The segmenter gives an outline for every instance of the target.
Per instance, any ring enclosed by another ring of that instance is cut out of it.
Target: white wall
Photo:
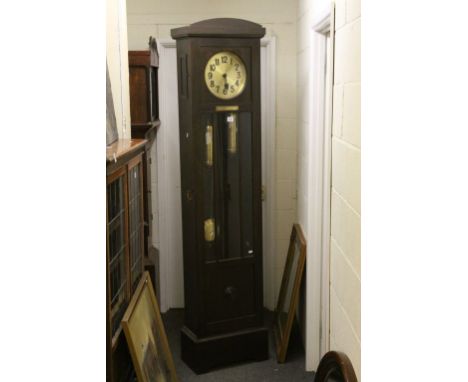
[[[297,106],[297,144],[298,158],[297,199],[298,221],[301,225],[305,235],[307,235],[308,227],[307,210],[308,212],[308,193],[307,186],[309,159],[309,150],[308,146],[309,138],[309,100],[310,50],[309,31],[311,23],[310,20],[311,15],[310,6],[310,1],[304,0],[299,0],[297,18],[297,72],[300,79],[297,84],[297,97],[298,101]]]
[[[332,151],[331,227],[330,248],[330,349],[343,351],[349,356],[360,380],[360,0],[337,0],[336,2],[333,116]],[[309,231],[311,218],[307,212],[315,210],[309,204],[309,175],[313,166],[311,151],[311,124],[309,113],[311,107],[309,89],[314,87],[311,67],[311,25],[329,4],[327,0],[299,0],[297,18],[297,84],[298,158],[298,173],[297,184],[298,194],[297,207],[299,223],[303,226],[306,236]],[[314,332],[314,346],[308,348],[308,368],[313,369],[317,367],[316,341]],[[309,262],[322,254],[308,252]],[[307,322],[306,328],[311,328],[311,322]],[[315,292],[307,289],[308,293]]]
[[[334,101],[332,145],[331,251],[330,286],[330,347],[347,353],[355,367],[358,379],[360,379],[361,361],[361,302],[360,298],[361,286],[360,263],[361,244],[360,217],[361,212],[360,193],[361,174],[360,169],[360,35],[360,0],[336,0]]]
[[[235,2],[202,0],[198,1],[182,0],[160,0],[156,1],[142,0],[128,0],[127,5],[129,50],[147,49],[148,36],[152,35],[158,39],[169,39],[171,29],[205,19],[219,17],[228,17],[241,18],[262,24],[267,30],[267,35],[276,36],[277,55],[276,60],[276,92],[277,96],[276,115],[276,161],[275,165],[276,191],[276,234],[275,289],[272,294],[276,301],[283,271],[292,224],[296,221],[296,97],[296,7],[297,1],[269,0],[252,1],[248,0],[240,0]]]
[[[119,137],[120,139],[125,138],[130,138],[131,134],[130,129],[130,111],[129,90],[128,67],[127,31],[126,14],[126,5],[125,0],[106,0],[106,56],[113,96],[114,106]]]

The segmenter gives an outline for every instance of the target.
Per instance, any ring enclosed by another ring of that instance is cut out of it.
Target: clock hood
[[[171,34],[172,38],[179,39],[189,37],[224,37],[247,38],[262,38],[265,34],[265,28],[258,24],[247,20],[232,18],[215,18],[197,22],[188,26],[172,29]]]

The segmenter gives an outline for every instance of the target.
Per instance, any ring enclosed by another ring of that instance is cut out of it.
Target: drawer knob
[[[236,299],[238,294],[237,292],[237,288],[236,288],[233,286],[227,286],[224,291],[225,296],[230,299],[232,300]]]

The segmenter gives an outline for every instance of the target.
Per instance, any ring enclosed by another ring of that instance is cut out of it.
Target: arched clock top
[[[224,37],[247,38],[262,38],[265,34],[265,28],[258,24],[247,20],[232,18],[215,18],[194,23],[188,26],[172,29],[171,34],[172,38],[179,39],[189,37]]]

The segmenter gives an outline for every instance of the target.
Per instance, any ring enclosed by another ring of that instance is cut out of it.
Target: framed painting
[[[299,224],[294,224],[292,229],[285,267],[284,271],[274,319],[274,333],[276,345],[277,361],[282,364],[285,361],[292,327],[296,312],[299,296],[300,287],[304,270],[306,255],[306,242],[301,228]]]
[[[178,382],[178,378],[166,335],[149,273],[146,270],[143,274],[122,320],[122,325],[128,345],[132,360],[137,376],[138,382]]]

